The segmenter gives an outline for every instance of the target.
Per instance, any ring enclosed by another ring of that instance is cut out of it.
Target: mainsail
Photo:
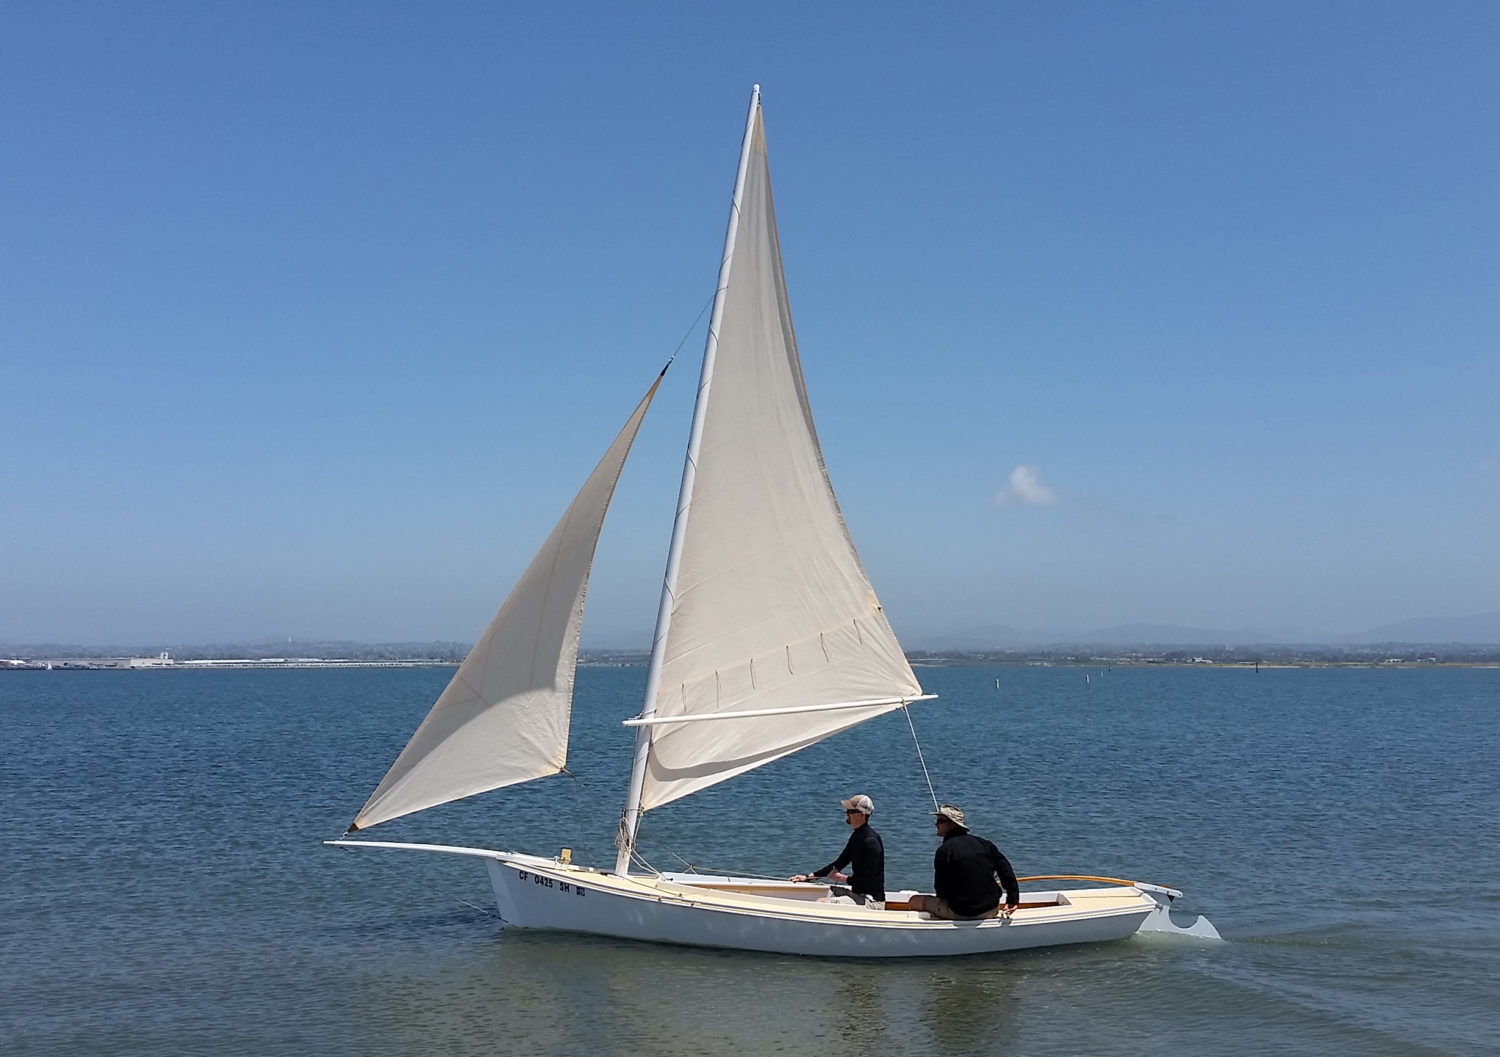
[[[658,376],[448,685],[350,827],[353,831],[467,796],[559,772],[565,764],[582,610],[591,566],[604,517],[626,457],[660,381]]]
[[[825,468],[806,395],[785,289],[757,90],[753,97],[720,284],[721,310],[710,335],[680,518],[685,517],[664,598],[666,635],[654,645],[659,673],[641,720],[651,733],[638,810],[649,810],[798,750],[921,696],[923,692],[882,610],[845,526]],[[630,844],[636,812],[628,804],[625,843]]]

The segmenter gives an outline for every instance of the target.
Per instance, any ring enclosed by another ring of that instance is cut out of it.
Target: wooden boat
[[[770,186],[758,85],[752,92],[641,711],[625,723],[637,730],[631,777],[617,836],[618,858],[609,871],[517,852],[343,839],[337,846],[415,850],[477,858],[488,870],[501,916],[510,925],[579,931],[624,938],[788,953],[867,957],[941,956],[1121,939],[1144,929],[1212,934],[1206,921],[1183,931],[1166,910],[1180,892],[1139,882],[1030,893],[1011,919],[941,922],[907,908],[908,893],[893,893],[884,911],[819,902],[822,886],[740,877],[631,871],[642,814],[806,747],[876,717],[927,699],[891,628],[847,531],[823,462],[804,386],[788,305]],[[583,603],[597,540],[620,470],[659,383],[658,376],[454,677],[351,825],[351,832],[458,799],[564,770]]]

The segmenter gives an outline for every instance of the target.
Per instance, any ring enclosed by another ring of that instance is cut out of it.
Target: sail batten
[[[626,457],[661,380],[658,376],[408,743],[350,827],[360,829],[475,794],[557,773],[565,767],[581,620],[590,571],[602,523]]]
[[[658,726],[715,721],[729,721],[770,716],[787,716],[813,712],[834,711],[859,708],[866,709],[874,707],[900,707],[919,701],[935,699],[936,695],[923,694],[913,698],[889,698],[816,704],[774,709],[749,710],[730,712],[712,712],[688,715],[640,717],[624,721],[623,725],[635,727]]]

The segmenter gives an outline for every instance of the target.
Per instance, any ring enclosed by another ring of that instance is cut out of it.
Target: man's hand
[[[1018,904],[1007,904],[1002,909],[1000,917],[1008,919],[1011,917],[1018,907]]]
[[[835,883],[842,883],[848,881],[848,875],[836,870],[831,872],[827,875],[827,879]]]

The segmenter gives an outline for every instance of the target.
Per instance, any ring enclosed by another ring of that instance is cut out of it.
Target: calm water
[[[17,1054],[871,1054],[1500,1054],[1500,782],[1500,670],[1278,670],[1056,669],[920,669],[923,684],[943,697],[913,711],[940,798],[960,803],[1024,874],[1080,872],[1136,877],[1182,887],[1227,937],[1222,944],[1151,940],[956,961],[854,963],[671,948],[502,929],[478,865],[413,854],[339,851],[318,843],[341,833],[451,673],[442,670],[0,673],[0,1053]],[[646,817],[641,847],[653,864],[787,874],[827,862],[845,839],[837,798],[864,791],[875,798],[892,887],[930,883],[930,805],[905,720],[898,713]],[[568,844],[581,862],[610,862],[631,734],[618,721],[637,710],[643,670],[581,670],[570,767],[577,772],[388,824],[371,838],[462,843],[547,853]]]

